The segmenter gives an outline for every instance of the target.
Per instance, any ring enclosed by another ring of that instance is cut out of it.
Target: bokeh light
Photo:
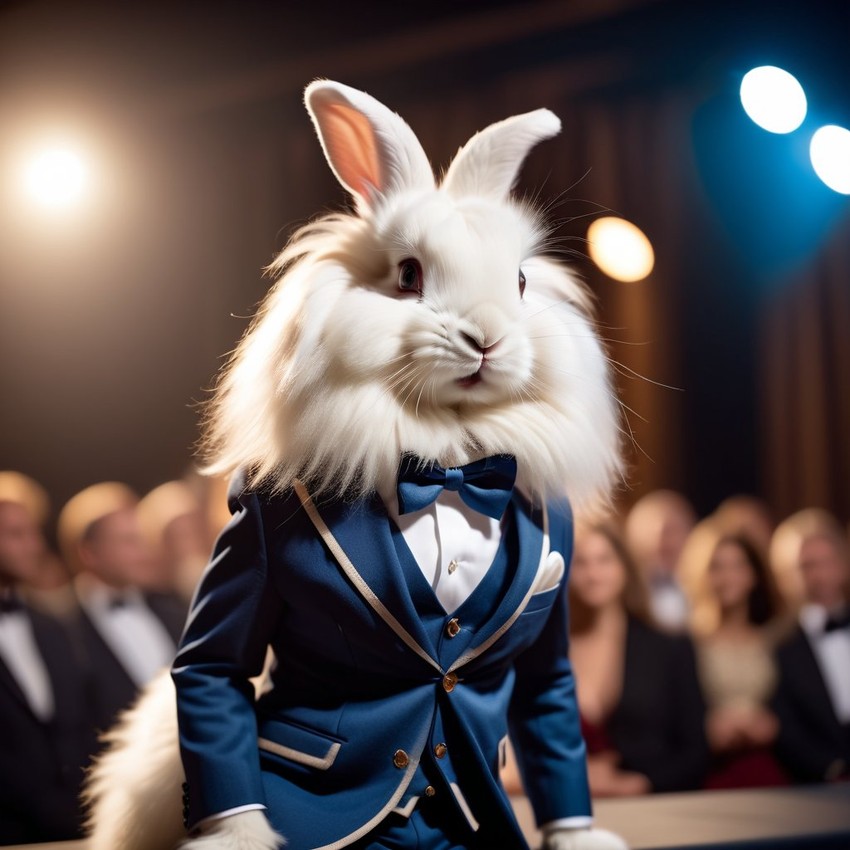
[[[810,145],[810,156],[813,167],[819,178],[831,189],[841,194],[850,194],[850,130],[836,125],[827,125],[814,132]]]
[[[753,69],[743,76],[740,88],[740,96],[743,107],[748,115],[757,125],[770,132],[780,134],[790,133],[798,128],[805,118],[807,110],[807,100],[802,86],[792,74],[776,66],[762,66]]]
[[[622,282],[635,282],[646,278],[651,272],[654,266],[654,250],[648,238],[637,226],[626,220],[619,217],[610,216],[597,219],[590,224],[587,235],[590,257],[607,276]]]
[[[26,194],[30,201],[45,209],[62,210],[76,206],[83,200],[89,189],[90,179],[89,167],[80,152],[68,146],[57,145],[43,148],[31,154],[23,168],[23,186]]]

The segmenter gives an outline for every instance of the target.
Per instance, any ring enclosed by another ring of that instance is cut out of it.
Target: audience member
[[[730,788],[784,785],[789,780],[772,753],[778,730],[778,720],[768,705],[776,686],[777,674],[773,653],[782,607],[772,576],[757,548],[745,535],[729,535],[712,519],[701,522],[691,534],[680,561],[680,575],[690,600],[692,629],[696,644],[699,677],[707,705],[706,728],[713,759],[706,786],[713,788]]]
[[[571,656],[575,672],[583,727],[589,755],[588,766],[592,793],[597,796],[616,796],[700,788],[705,774],[707,754],[704,732],[704,708],[697,680],[692,647],[686,638],[664,634],[652,627],[644,584],[620,538],[610,529],[599,525],[577,536],[570,581]]]
[[[774,522],[769,508],[763,500],[751,495],[739,494],[725,499],[715,510],[712,519],[724,534],[736,537],[743,536],[755,547],[762,558],[767,557],[774,529]]]
[[[192,490],[201,508],[204,518],[208,544],[207,548],[211,551],[219,534],[226,524],[230,522],[232,518],[228,504],[227,495],[230,480],[226,477],[217,477],[191,472],[183,479]]]
[[[106,482],[94,485],[77,494],[64,507],[59,518],[59,542],[66,559],[75,573],[74,583],[80,606],[78,628],[91,670],[95,703],[95,724],[100,731],[109,727],[118,711],[131,703],[138,689],[144,685],[163,667],[171,663],[185,617],[185,606],[174,597],[140,590],[150,584],[152,560],[139,527],[136,514],[137,498],[129,488],[119,483]]]
[[[694,509],[681,494],[668,490],[658,490],[645,495],[633,506],[626,519],[625,530],[627,545],[649,588],[651,613],[657,625],[672,632],[685,632],[688,620],[687,602],[676,573],[678,560],[686,540],[696,521]]]
[[[75,609],[76,602],[70,580],[70,574],[61,560],[45,545],[36,570],[20,590],[29,605],[63,620],[67,619]],[[50,501],[45,489],[30,477],[14,471],[0,472],[0,501],[10,501],[25,506],[42,536],[49,515]]]
[[[147,494],[139,503],[138,512],[140,524],[155,556],[158,567],[156,580],[151,589],[163,592],[174,592],[187,601],[191,600],[196,584],[208,561],[210,550],[205,518],[200,504],[192,490],[186,483],[177,480],[164,483]]]
[[[802,573],[800,569],[800,552],[804,540],[823,531],[833,533],[837,526],[835,518],[827,511],[817,508],[810,508],[799,511],[783,520],[775,530],[770,543],[769,552],[769,561],[791,615],[791,627],[797,626],[797,614],[805,601],[806,591]]]
[[[791,527],[808,527],[799,547],[797,565],[803,590],[803,604],[799,612],[798,626],[790,637],[778,650],[779,682],[774,704],[781,725],[776,749],[797,781],[808,782],[850,777],[850,551],[839,524],[821,512],[815,519],[810,511],[807,516],[790,518]]]
[[[77,801],[84,768],[95,746],[83,666],[75,654],[70,636],[58,621],[26,604],[23,595],[30,583],[40,578],[48,551],[39,526],[44,514],[26,497],[27,485],[15,496],[18,473],[0,473],[0,718],[0,845],[74,839],[81,834],[81,818]]]

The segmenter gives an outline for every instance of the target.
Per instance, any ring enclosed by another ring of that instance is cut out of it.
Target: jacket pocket
[[[258,733],[258,747],[262,751],[304,766],[319,770],[328,770],[334,762],[342,746],[342,741],[325,734],[283,720],[267,719],[260,722]]]

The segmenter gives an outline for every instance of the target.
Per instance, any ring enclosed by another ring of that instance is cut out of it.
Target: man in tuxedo
[[[90,722],[84,669],[75,656],[73,644],[67,631],[54,619],[25,605],[19,592],[41,571],[41,562],[48,554],[40,528],[26,503],[4,496],[0,501],[0,718],[0,845],[71,839],[80,836],[82,818],[77,801],[84,768],[96,742]]]
[[[850,778],[850,552],[838,526],[824,529],[805,537],[800,548],[799,566],[807,599],[800,612],[798,626],[791,637],[777,652],[780,680],[775,699],[775,709],[780,722],[780,730],[777,747],[780,756],[798,781],[809,782]]]
[[[95,725],[100,731],[109,728],[119,711],[131,703],[139,690],[161,669],[171,663],[185,617],[185,607],[174,595],[143,593],[152,565],[151,556],[136,517],[137,496],[127,487],[113,481],[90,486],[72,498],[64,507],[59,518],[59,541],[64,555],[75,574],[75,588],[79,603],[77,629],[90,667]]]

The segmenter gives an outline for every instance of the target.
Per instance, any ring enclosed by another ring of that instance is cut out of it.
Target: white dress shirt
[[[25,697],[33,712],[41,721],[48,721],[53,717],[55,709],[53,690],[47,669],[35,640],[31,622],[25,610],[0,614],[0,656]]]
[[[850,723],[850,628],[837,629],[828,633],[823,630],[829,614],[822,605],[806,604],[801,610],[799,617],[800,624],[808,638],[830,697],[837,719],[843,724]]]
[[[392,498],[387,505],[389,515],[399,528],[405,541],[420,569],[447,613],[455,611],[471,594],[485,576],[496,555],[501,539],[501,531],[499,521],[476,511],[466,505],[457,492],[444,491],[437,500],[420,511],[399,515],[397,498]]]
[[[134,588],[119,591],[108,586],[89,574],[80,574],[76,580],[77,591],[81,606],[102,638],[137,687],[144,687],[162,668],[171,665],[176,652],[175,644],[162,622],[147,605],[141,592]],[[114,603],[119,596],[121,600],[120,606]]]

